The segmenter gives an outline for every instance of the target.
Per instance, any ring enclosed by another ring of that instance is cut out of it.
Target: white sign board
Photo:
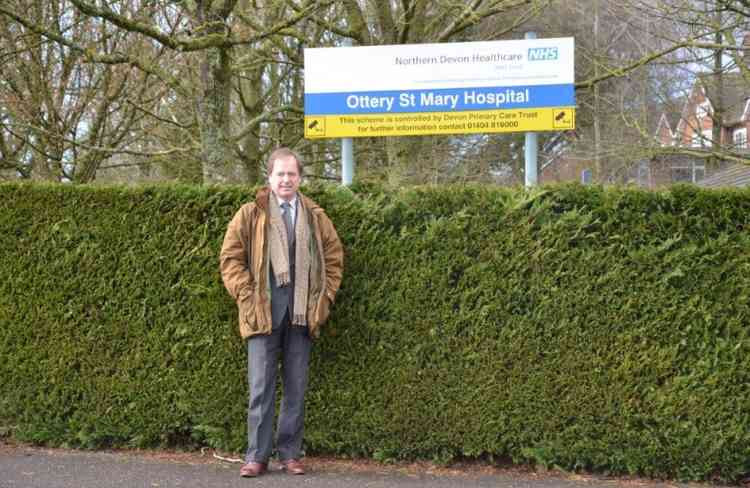
[[[309,138],[368,137],[377,136],[563,130],[574,128],[575,103],[574,78],[574,38],[543,39],[436,44],[423,44],[305,49],[305,136]]]

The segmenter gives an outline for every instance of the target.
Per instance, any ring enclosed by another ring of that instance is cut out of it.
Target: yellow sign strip
[[[459,134],[570,130],[575,128],[575,107],[570,107],[546,108],[507,110],[492,110],[476,111],[351,115],[309,115],[305,117],[305,138],[339,138],[362,137],[401,136],[443,134]]]

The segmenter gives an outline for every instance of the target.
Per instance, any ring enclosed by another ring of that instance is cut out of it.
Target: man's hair
[[[303,172],[303,165],[301,160],[297,153],[287,147],[281,147],[274,150],[270,155],[267,162],[267,175],[270,176],[273,172],[274,164],[277,159],[292,157],[294,158],[297,164],[298,170],[300,177],[302,176]]]

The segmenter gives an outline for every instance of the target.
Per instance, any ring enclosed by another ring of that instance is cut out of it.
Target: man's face
[[[295,196],[300,184],[301,178],[296,160],[292,155],[287,157],[277,158],[274,163],[272,172],[269,176],[269,184],[271,189],[278,198],[289,201]]]

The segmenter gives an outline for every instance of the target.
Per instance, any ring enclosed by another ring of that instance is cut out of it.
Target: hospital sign
[[[574,53],[574,38],[436,44],[425,44],[305,49],[305,138],[361,137],[564,130],[575,128]]]

